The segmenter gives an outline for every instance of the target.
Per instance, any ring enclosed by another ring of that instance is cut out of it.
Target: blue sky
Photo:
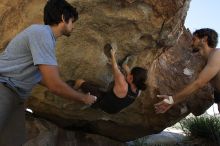
[[[190,5],[190,7],[187,13],[187,16],[185,22],[185,27],[190,29],[191,32],[195,31],[196,29],[205,28],[211,28],[215,30],[218,34],[220,38],[220,0],[191,0]],[[217,47],[220,48],[220,39]]]

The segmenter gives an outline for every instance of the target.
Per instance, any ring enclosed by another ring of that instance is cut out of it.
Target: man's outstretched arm
[[[169,101],[169,96],[167,95],[161,95],[158,97],[160,97],[165,100],[163,100],[155,105],[156,114],[157,113],[163,113],[165,112],[173,106],[173,105],[183,101],[191,94],[200,88],[201,88],[207,84],[220,70],[220,51],[216,51],[210,59],[207,64],[204,68],[200,73],[197,79],[187,86],[182,90],[172,97],[174,103],[170,103],[166,101]]]
[[[39,69],[42,75],[42,79],[41,84],[42,84],[48,88],[51,92],[57,95],[64,97],[68,99],[74,100],[80,102],[82,102],[86,104],[90,104],[94,103],[96,99],[95,96],[84,94],[81,93],[74,90],[65,83],[60,77],[59,72],[57,66],[49,65],[39,65]]]

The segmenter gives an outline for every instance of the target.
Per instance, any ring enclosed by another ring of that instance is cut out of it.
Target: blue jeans
[[[0,146],[21,146],[25,141],[25,116],[24,101],[18,97],[18,95],[12,90],[3,83],[0,83]]]

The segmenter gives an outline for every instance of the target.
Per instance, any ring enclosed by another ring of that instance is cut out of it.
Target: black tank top
[[[126,97],[122,98],[118,98],[114,93],[113,89],[112,89],[109,91],[105,93],[103,98],[100,102],[99,108],[100,108],[104,111],[108,113],[112,114],[116,113],[120,111],[126,107],[128,106],[135,101],[135,99],[138,95],[139,92],[138,89],[136,93],[132,92],[130,85],[128,83],[128,91]]]

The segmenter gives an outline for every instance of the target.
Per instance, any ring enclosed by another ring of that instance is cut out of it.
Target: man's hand
[[[172,107],[174,103],[172,96],[164,95],[157,95],[157,97],[164,99],[160,102],[154,105],[156,113],[164,113]]]
[[[97,98],[98,97],[88,94],[84,97],[84,98],[83,102],[88,105],[90,105],[96,102]]]

